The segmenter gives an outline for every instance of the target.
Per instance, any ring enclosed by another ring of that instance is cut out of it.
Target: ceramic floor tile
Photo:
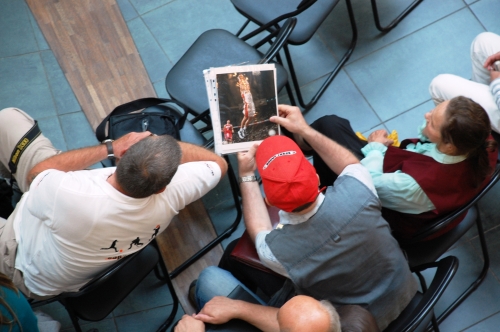
[[[416,138],[418,134],[418,128],[423,124],[424,120],[424,114],[428,112],[434,108],[434,104],[432,101],[428,101],[420,105],[409,111],[399,115],[385,123],[389,130],[389,131],[396,130],[398,133],[399,140],[401,141],[408,138]]]
[[[154,83],[153,84],[156,94],[159,98],[165,98],[170,99],[170,96],[166,90],[165,83],[165,82],[166,81],[162,80]]]
[[[481,211],[482,223],[483,227],[486,232],[498,226],[500,218],[500,207],[498,203],[500,200],[500,182],[497,182],[485,195],[478,203],[479,209]]]
[[[164,81],[168,71],[172,68],[172,64],[154,38],[140,17],[128,22],[128,27],[137,47],[147,71],[150,79],[153,82]]]
[[[289,49],[300,87],[332,71],[338,63],[334,56],[324,44],[318,35],[314,35],[306,44],[297,46],[290,45]],[[289,78],[290,84],[292,84],[291,77]]]
[[[134,7],[130,2],[129,0],[117,0],[117,3],[119,7],[123,17],[125,21],[129,21],[137,17],[139,15],[138,14]]]
[[[83,331],[87,331],[92,332],[92,329],[97,329],[98,332],[117,332],[117,329],[113,318],[109,318],[98,322],[92,322],[80,321],[80,326],[82,330]],[[61,329],[61,332],[72,332],[76,331],[74,327],[72,327],[65,329]]]
[[[16,107],[23,110],[35,119],[39,119],[56,115],[56,111],[40,55],[36,53],[6,58],[0,58],[0,98],[2,105],[0,108],[9,107]]]
[[[142,15],[146,13],[156,9],[173,1],[171,0],[129,0],[130,2],[134,7],[140,15]]]
[[[31,11],[28,6],[28,10],[27,10],[30,20],[31,26],[33,30],[35,39],[39,50],[49,50],[50,48],[47,43],[43,34],[40,29],[38,24]]]
[[[488,249],[488,252],[490,256],[490,269],[496,277],[500,279],[500,227],[497,227],[485,233],[486,241]],[[479,241],[473,241],[474,246],[477,252],[481,251]]]
[[[498,314],[493,315],[478,323],[464,330],[464,332],[484,332],[497,331],[499,326],[500,326],[500,313],[496,313]]]
[[[471,9],[481,23],[483,24],[487,31],[490,31],[495,33],[500,34],[500,21],[498,18],[498,13],[500,13],[500,2],[496,0],[483,0],[476,2],[470,6]]]
[[[98,144],[98,142],[92,129],[90,125],[83,112],[70,113],[72,114],[61,115],[60,118],[61,125],[65,139],[67,144],[68,150],[71,150],[84,147],[91,146]]]
[[[45,118],[38,120],[39,126],[44,135],[50,140],[54,147],[62,151],[66,151],[67,149],[66,143],[64,139],[64,136],[62,132],[58,117],[55,116],[51,117]]]
[[[116,317],[138,312],[162,306],[170,305],[172,302],[172,298],[167,285],[156,277],[153,270],[113,311],[113,315]]]
[[[304,116],[309,124],[320,117],[325,115],[334,114],[348,119],[351,123],[353,130],[363,132],[375,127],[381,122],[363,96],[344,71],[341,71],[320,98],[318,103]],[[313,94],[317,91],[325,79],[322,78],[306,86],[301,89],[304,96],[305,101],[308,102]]]
[[[490,271],[483,283],[446,319],[441,323],[440,328],[444,331],[460,331],[493,314],[500,310],[500,304],[497,300],[500,295],[500,284]],[[454,255],[459,259],[459,267],[457,272],[450,284],[437,304],[435,310],[438,315],[454,301],[477,277],[482,267],[482,259],[470,242],[446,252],[443,256]],[[481,308],[480,312],[475,308]],[[425,274],[428,280],[429,275]]]
[[[465,77],[470,77],[470,63],[469,54],[470,44],[474,37],[483,29],[467,8],[457,12],[382,49],[346,66],[346,70],[367,100],[382,120],[387,120],[428,100],[429,99],[428,86],[433,77],[441,73],[452,73]],[[446,48],[438,48],[434,45],[447,45]],[[458,34],[461,38],[457,39]]]
[[[0,12],[0,58],[5,57],[24,54],[38,51],[38,46],[36,42],[32,27],[30,23],[29,10],[24,0],[2,1],[2,9]]]
[[[400,23],[397,27],[387,33],[382,33],[377,30],[374,23],[371,6],[367,1],[361,0],[353,0],[352,3],[358,29],[358,41],[350,61],[354,61],[396,41],[414,32],[431,24],[464,7],[465,5],[462,0],[425,0],[405,18]],[[334,10],[320,27],[319,32],[320,36],[324,39],[328,47],[333,50],[336,55],[340,56],[347,48],[351,39],[351,31],[346,8],[344,1],[341,1],[338,6]],[[377,1],[379,8],[379,12],[381,16],[382,25],[385,25],[391,19],[401,12],[412,0],[396,1],[381,1]]]
[[[119,332],[133,332],[142,331],[140,332],[156,331],[159,326],[163,323],[170,313],[172,309],[172,306],[164,306],[153,309],[142,311],[141,312],[114,318]],[[179,305],[179,309],[176,314],[174,321],[175,322],[181,318],[184,313],[181,307]]]
[[[53,53],[49,50],[40,53],[43,61],[52,93],[56,106],[58,114],[66,114],[80,111],[81,109],[80,105],[75,96],[64,74]]]
[[[182,1],[176,1],[143,15],[144,21],[171,61],[175,64],[186,51],[201,34],[207,30],[216,28],[223,29],[236,33],[239,28],[244,22],[243,16],[239,15],[229,1],[220,1],[217,6],[203,0],[184,0]]]

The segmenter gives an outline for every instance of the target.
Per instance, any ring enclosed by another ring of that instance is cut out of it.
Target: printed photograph
[[[217,74],[216,78],[219,102],[220,124],[221,124],[220,133],[224,145],[229,144],[258,141],[277,134],[279,130],[277,125],[269,121],[270,117],[277,114],[276,90],[273,70],[263,70],[261,71],[251,71]]]

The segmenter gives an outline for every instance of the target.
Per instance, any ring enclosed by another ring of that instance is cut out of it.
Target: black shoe
[[[192,281],[189,287],[188,296],[189,301],[190,303],[195,309],[197,311],[199,310],[198,307],[196,300],[195,290],[196,290],[197,279],[196,279]]]

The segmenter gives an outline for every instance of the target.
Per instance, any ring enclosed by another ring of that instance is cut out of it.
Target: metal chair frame
[[[371,3],[375,24],[378,30],[385,33],[390,31],[391,30],[396,26],[414,9],[424,0],[415,0],[397,16],[394,20],[384,27],[381,25],[376,0],[371,0]]]
[[[295,71],[288,46],[288,42],[284,44],[283,48],[290,75],[291,76],[298,102],[305,114],[308,111],[314,106],[336,76],[340,70],[350,57],[356,45],[358,33],[354,15],[352,5],[350,0],[345,0],[346,2],[348,14],[352,31],[352,38],[348,48],[335,68],[330,72],[320,88],[308,103],[305,102],[301,92],[300,87]],[[283,15],[274,20],[293,17],[299,14],[311,6],[316,0],[313,0],[306,2],[306,0],[300,3],[296,10]],[[239,11],[247,20],[237,33],[238,37],[249,23],[251,21],[257,24],[260,24],[247,15],[243,12]],[[280,28],[277,25],[273,25],[267,29],[272,32],[275,29]],[[276,57],[279,63],[283,65],[283,61],[278,53]],[[295,106],[295,100],[292,95],[290,99],[291,104]]]
[[[490,180],[486,186],[479,194],[466,205],[437,222],[427,229],[423,230],[410,240],[406,241],[400,241],[403,249],[414,244],[423,243],[422,241],[431,235],[443,229],[459,216],[466,212],[468,213],[472,213],[475,220],[482,253],[484,261],[481,271],[476,279],[471,284],[436,320],[437,324],[439,324],[448,317],[450,313],[454,310],[471,294],[476,290],[486,277],[490,264],[490,260],[482,223],[478,207],[478,201],[500,180],[500,165],[498,163]],[[425,287],[425,280],[420,278],[422,287]]]

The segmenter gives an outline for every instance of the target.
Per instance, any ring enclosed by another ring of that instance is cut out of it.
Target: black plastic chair
[[[120,260],[97,276],[90,281],[76,292],[63,293],[47,300],[32,302],[31,306],[35,308],[58,300],[66,309],[77,332],[82,332],[81,328],[78,322],[81,319],[89,321],[100,321],[107,317],[138,284],[153,270],[158,278],[166,282],[173,300],[172,310],[167,318],[157,331],[165,331],[172,323],[178,309],[179,302],[157,244],[155,239],[148,245],[139,251]]]
[[[243,31],[250,21],[261,26],[269,22],[277,17],[282,18],[297,17],[297,25],[285,44],[283,48],[290,74],[292,79],[299,104],[303,108],[305,112],[314,106],[329,85],[333,80],[352,53],[356,44],[357,38],[357,28],[350,0],[346,0],[347,9],[350,21],[352,32],[352,39],[349,47],[337,65],[326,79],[321,87],[307,104],[304,101],[300,89],[300,85],[296,76],[290,53],[287,45],[302,45],[309,41],[322,23],[339,2],[341,0],[275,0],[271,1],[265,0],[231,0],[232,3],[239,12],[248,19],[237,34],[238,35]],[[270,32],[278,26],[274,25],[268,28]]]
[[[215,29],[203,32],[168,73],[165,82],[166,88],[171,98],[181,103],[187,107],[187,111],[194,117],[189,119],[192,124],[201,121],[206,125],[197,128],[203,133],[212,130],[205,80],[203,74],[203,70],[213,67],[221,67],[233,65],[268,63],[272,60],[283,46],[296,25],[296,19],[292,18],[284,22],[282,28],[262,38],[253,45],[246,43],[249,39],[258,35],[268,27],[280,21],[276,19],[267,25],[259,28],[240,38],[225,30]],[[277,80],[276,85],[279,92],[284,86],[291,97],[291,89],[289,85],[286,70],[280,65],[276,63]],[[272,40],[272,45],[264,55],[256,49]]]
[[[228,158],[225,157],[228,165],[228,169],[227,173],[236,210],[236,214],[235,219],[231,225],[213,240],[184,262],[170,273],[170,278],[174,278],[178,275],[193,263],[217,245],[223,240],[231,235],[236,229],[242,217],[242,211],[239,199],[239,189],[238,182],[231,164]],[[166,110],[170,112],[182,126],[179,132],[181,141],[201,146],[209,147],[209,142],[193,124],[189,121],[185,121],[185,117],[188,114],[182,114],[182,110],[179,109],[180,106],[172,103],[167,103],[148,107],[142,112],[159,113],[163,114]],[[105,160],[102,165],[106,167],[115,166],[109,160]]]
[[[453,256],[449,256],[437,262],[422,265],[412,268],[412,272],[418,272],[419,278],[421,272],[429,268],[437,268],[434,276],[429,288],[423,288],[422,292],[417,292],[413,299],[398,317],[383,332],[402,332],[423,331],[427,327],[433,316],[433,308],[454,276],[458,268],[458,259]],[[440,330],[435,325],[435,331],[438,332]]]
[[[375,24],[378,30],[382,32],[387,32],[391,30],[396,26],[414,9],[424,0],[415,0],[406,8],[391,22],[387,25],[385,27],[381,26],[376,0],[371,0],[372,9],[375,22]]]
[[[500,178],[500,165],[497,165],[495,170],[489,182],[483,190],[466,205],[454,212],[442,218],[417,234],[410,240],[401,240],[400,243],[407,255],[409,262],[411,268],[419,265],[436,261],[440,257],[454,244],[476,223],[480,243],[484,261],[482,269],[477,279],[437,318],[438,325],[475,290],[483,281],[486,277],[490,262],[487,246],[481,219],[478,208],[478,201],[497,183]],[[449,231],[438,237],[427,241],[426,239],[444,229],[462,215],[467,213],[464,219],[456,226]],[[420,282],[424,282],[422,278]]]

